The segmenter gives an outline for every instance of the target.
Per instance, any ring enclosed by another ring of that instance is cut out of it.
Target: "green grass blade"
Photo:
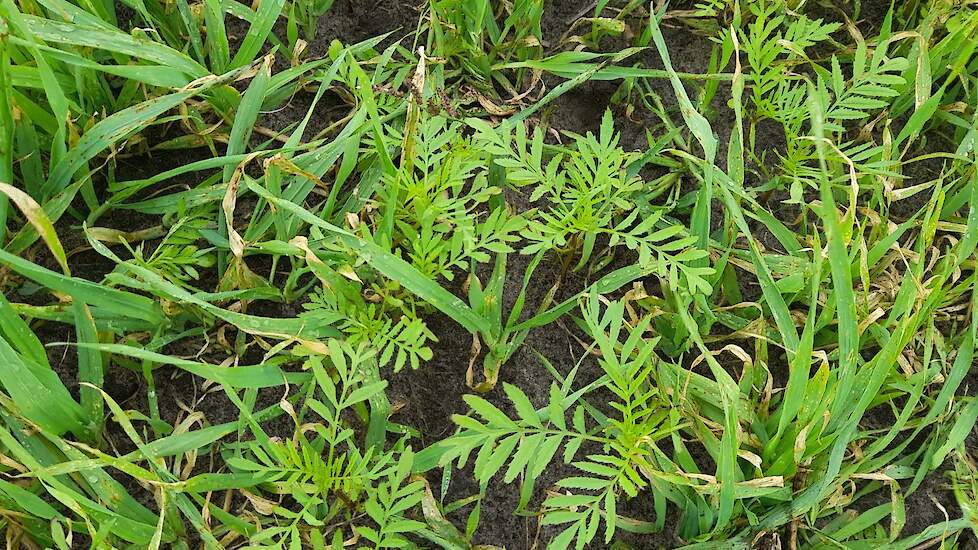
[[[839,367],[838,382],[830,414],[830,429],[849,418],[847,412],[853,405],[850,395],[854,388],[858,364],[859,336],[855,296],[853,291],[852,268],[843,234],[842,222],[836,209],[833,190],[829,181],[825,147],[824,108],[821,104],[821,96],[810,84],[808,97],[812,118],[812,129],[820,167],[820,195],[822,203],[819,214],[823,222],[827,238],[829,267],[831,271],[838,318]]]
[[[70,431],[80,436],[87,432],[87,420],[81,406],[73,399],[56,374],[47,364],[41,364],[20,355],[4,340],[0,339],[0,376],[3,386],[10,395],[19,413],[49,432],[60,435]]]
[[[98,344],[99,337],[93,316],[87,304],[76,300],[73,304],[75,320],[76,339],[79,344],[78,353],[78,379],[81,386],[79,390],[81,407],[85,416],[94,427],[97,435],[101,430],[103,419],[103,403],[97,390],[103,387],[104,377],[104,367],[102,355],[99,351],[81,344]]]
[[[243,67],[252,63],[267,40],[272,28],[282,11],[284,0],[267,0],[258,3],[258,9],[245,37],[229,65],[231,69]]]
[[[79,348],[85,348],[149,361],[159,364],[168,364],[179,368],[207,380],[213,380],[230,387],[240,389],[274,387],[282,385],[285,380],[285,375],[279,367],[271,365],[237,366],[227,366],[213,365],[174,357],[131,346],[119,344],[79,343]]]
[[[126,317],[143,321],[149,326],[161,326],[164,322],[162,311],[156,302],[143,296],[101,285],[82,279],[67,277],[22,259],[4,250],[0,250],[0,264],[4,265],[23,276],[28,278],[49,289],[69,295],[86,304],[97,304],[100,309]]]

